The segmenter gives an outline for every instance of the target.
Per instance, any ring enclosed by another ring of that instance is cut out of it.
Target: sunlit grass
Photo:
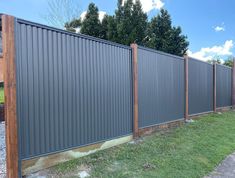
[[[157,133],[151,136],[145,137],[143,141],[137,144],[126,144],[110,149],[98,152],[89,156],[61,164],[52,169],[58,173],[64,175],[69,174],[69,172],[78,172],[78,166],[84,165],[90,168],[89,174],[93,177],[127,177],[144,177],[175,178],[197,178],[205,176],[217,166],[224,158],[235,150],[235,112],[222,113],[224,114],[213,114],[202,117],[194,123],[188,124],[163,134]]]

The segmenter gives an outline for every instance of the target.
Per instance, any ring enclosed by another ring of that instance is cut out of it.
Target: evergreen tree
[[[102,20],[100,31],[100,33],[99,37],[103,39],[107,39],[106,40],[108,39],[107,33],[108,35],[108,28],[109,20],[109,16],[107,15],[106,14]]]
[[[81,28],[80,32],[88,35],[109,40],[126,45],[130,45],[131,43],[136,42],[137,44],[146,46],[155,49],[176,55],[183,56],[186,52],[189,44],[185,35],[182,35],[182,31],[180,27],[173,27],[172,25],[171,18],[167,10],[161,9],[160,14],[153,18],[152,18],[150,22],[147,21],[147,14],[143,12],[140,0],[136,0],[134,4],[132,0],[126,0],[123,4],[123,0],[118,0],[117,9],[114,16],[105,15],[101,23],[99,20],[99,11],[94,3],[89,4],[87,12],[85,18],[81,23],[81,19],[76,19],[69,23],[65,24],[66,29],[74,32],[77,27]]]
[[[142,6],[140,0],[136,0],[136,2],[133,6],[132,19],[132,27],[133,27],[131,35],[130,42],[134,42],[134,40],[137,44],[142,45],[143,43],[144,37],[145,39],[145,34],[147,26],[147,14],[143,12]]]
[[[115,16],[108,16],[108,28],[107,35],[107,39],[114,42],[118,42],[119,40],[118,41],[117,28],[117,22],[115,18]]]
[[[168,43],[167,52],[173,54],[180,56],[181,56],[185,55],[188,49],[189,41],[188,43],[187,38],[186,36],[181,34],[182,32],[181,28],[179,27],[173,27],[169,37]]]
[[[148,27],[147,32],[147,36],[145,40],[145,46],[176,55],[183,56],[186,52],[189,44],[187,40],[187,37],[181,34],[182,32],[180,27],[172,27],[171,17],[170,16],[167,10],[161,9],[160,14],[153,18],[149,24]]]
[[[96,37],[100,37],[101,25],[100,21],[99,20],[99,12],[98,8],[94,3],[90,3],[88,7],[88,9],[85,18],[82,22],[81,27],[81,33],[84,34]]]
[[[141,44],[145,36],[145,32],[147,24],[147,14],[143,12],[141,4],[140,0],[136,0],[134,4],[132,0],[128,0],[123,4],[122,0],[118,0],[118,8],[115,13],[115,17],[117,28],[117,35],[116,42],[123,43],[121,44],[129,45],[134,42]]]

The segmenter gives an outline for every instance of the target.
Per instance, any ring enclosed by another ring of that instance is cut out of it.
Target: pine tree
[[[167,52],[173,54],[180,56],[181,56],[185,55],[188,49],[189,41],[188,43],[187,38],[186,36],[181,34],[182,32],[181,28],[179,27],[173,27],[171,33],[169,37],[167,49]]]
[[[153,18],[149,24],[148,25],[147,33],[147,37],[145,40],[145,46],[176,55],[183,56],[186,52],[189,44],[187,40],[187,37],[181,34],[182,32],[181,28],[179,27],[172,27],[171,17],[170,16],[167,10],[161,9],[160,14]]]
[[[115,18],[115,16],[108,16],[108,28],[107,35],[107,39],[114,42],[118,42],[119,40],[118,41],[117,26],[117,22]]]
[[[108,34],[108,30],[109,16],[107,15],[106,14],[102,20],[100,31],[100,33],[99,37],[103,39],[107,39],[106,40],[108,39],[107,32]]]
[[[142,45],[143,41],[145,37],[145,34],[147,26],[147,14],[143,12],[142,6],[140,0],[136,0],[136,2],[137,3],[133,4],[132,20],[132,31],[129,43],[134,42],[135,42],[140,45]]]
[[[145,36],[145,32],[147,24],[147,14],[143,12],[141,4],[140,0],[136,0],[134,4],[132,0],[128,0],[123,4],[122,0],[118,0],[118,8],[115,13],[115,18],[117,26],[117,42],[127,45],[129,45],[134,42],[141,44]]]
[[[71,22],[65,24],[66,29],[74,32],[77,27],[81,28],[80,32],[88,35],[112,41],[126,45],[130,45],[131,43],[136,42],[137,44],[146,46],[155,49],[176,55],[183,56],[186,52],[189,44],[185,35],[182,35],[182,31],[180,27],[173,27],[172,25],[171,18],[167,10],[161,9],[159,14],[148,22],[147,18],[147,14],[143,12],[142,6],[140,0],[136,0],[134,4],[132,0],[126,0],[123,4],[123,0],[118,0],[117,9],[114,16],[105,15],[101,23],[99,20],[99,11],[94,3],[89,4],[88,8],[87,13],[84,20],[79,19],[75,19]]]
[[[84,34],[96,37],[100,37],[101,25],[100,21],[99,20],[99,12],[98,8],[94,3],[90,3],[88,7],[88,9],[85,18],[82,23],[81,26],[81,33]]]

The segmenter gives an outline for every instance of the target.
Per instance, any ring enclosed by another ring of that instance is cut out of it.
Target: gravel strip
[[[6,157],[6,153],[5,138],[5,122],[1,122],[0,125],[0,178],[5,178],[6,176],[6,161],[5,163],[6,159],[5,161]]]

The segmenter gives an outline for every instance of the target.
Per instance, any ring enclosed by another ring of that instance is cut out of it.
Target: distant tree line
[[[233,67],[233,56],[229,56],[223,63],[223,60],[218,56],[214,57],[213,59],[206,61],[209,63],[214,64],[212,63],[222,64],[229,67]]]
[[[187,36],[183,35],[180,26],[176,27],[172,25],[172,21],[170,16],[167,10],[161,9],[159,14],[148,21],[148,17],[146,13],[144,13],[140,0],[136,0],[135,3],[131,0],[126,0],[124,3],[123,0],[118,0],[117,7],[114,15],[105,15],[101,22],[99,19],[99,9],[94,3],[90,3],[88,7],[86,15],[84,19],[78,18],[66,23],[65,27],[67,30],[75,32],[77,28],[80,29],[80,33],[96,37],[126,45],[129,45],[134,42],[140,45],[158,50],[180,56],[183,56],[187,52],[189,44],[187,40]]]

